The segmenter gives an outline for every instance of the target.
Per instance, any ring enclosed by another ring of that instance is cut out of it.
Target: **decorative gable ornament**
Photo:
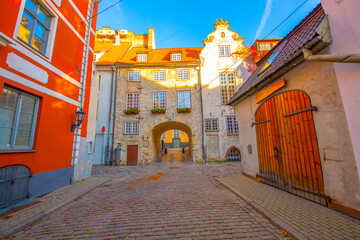
[[[220,20],[215,22],[214,28],[215,30],[222,29],[229,29],[229,25],[230,26],[228,22],[228,21],[225,20],[224,22],[221,17]]]

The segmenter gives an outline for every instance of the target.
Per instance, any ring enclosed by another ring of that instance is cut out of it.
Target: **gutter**
[[[306,48],[304,48],[302,49],[305,61],[314,62],[327,62],[346,63],[360,63],[360,54],[337,55],[313,55],[311,50]]]
[[[114,64],[115,71],[114,88],[114,93],[113,100],[114,98],[113,109],[113,118],[112,135],[112,140],[111,151],[110,162],[113,162],[114,148],[114,140],[115,128],[116,112],[116,108],[117,90],[117,77],[116,68]]]
[[[202,157],[205,163],[207,158],[205,150],[205,134],[204,117],[203,103],[202,92],[201,75],[201,64],[199,65],[198,76],[198,84],[200,89],[199,94],[200,92],[200,98],[201,116],[201,123],[202,131],[201,135],[202,139]]]
[[[107,141],[106,148],[107,146],[106,153],[107,153],[106,155],[105,164],[107,165],[111,165],[112,148],[111,150],[110,147],[110,142],[111,126],[112,114],[113,110],[114,96],[114,88],[115,84],[114,83],[116,76],[116,69],[114,65],[111,65],[112,74],[111,83],[110,98],[109,111],[108,126],[107,137]]]

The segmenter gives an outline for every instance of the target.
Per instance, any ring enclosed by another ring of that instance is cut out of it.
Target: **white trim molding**
[[[38,84],[34,82],[24,78],[14,73],[2,68],[0,68],[0,76],[4,77],[8,79],[16,82],[40,92],[44,93],[48,95],[69,103],[74,105],[78,107],[81,106],[79,102],[68,97],[64,95],[52,90]]]

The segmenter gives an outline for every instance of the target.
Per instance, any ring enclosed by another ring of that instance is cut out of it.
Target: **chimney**
[[[149,50],[156,49],[155,36],[155,34],[153,28],[148,28],[148,48]]]
[[[118,35],[115,35],[115,41],[114,45],[120,45],[120,35],[116,34]]]

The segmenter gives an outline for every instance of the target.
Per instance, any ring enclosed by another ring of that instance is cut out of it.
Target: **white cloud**
[[[267,20],[271,12],[272,5],[272,1],[274,0],[267,0],[265,10],[262,17],[261,22],[258,28],[255,36],[255,40],[258,39],[261,35],[264,28]]]

